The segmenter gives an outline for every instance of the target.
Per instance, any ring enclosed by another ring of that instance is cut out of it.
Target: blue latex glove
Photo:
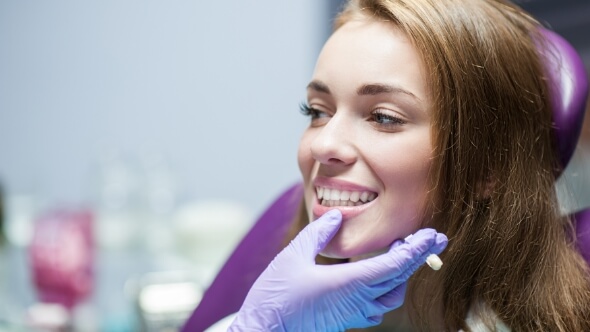
[[[425,262],[427,256],[432,253],[439,254],[446,246],[447,240],[446,236],[431,229],[424,229],[417,232],[411,237],[395,242],[387,253],[357,262],[332,265],[315,265],[315,258],[339,229],[341,222],[341,213],[337,210],[331,210],[305,228],[284,250],[280,252],[256,281],[250,290],[240,310],[228,331],[342,331],[349,328],[361,328],[380,324],[384,314],[402,305],[404,299],[407,279]]]

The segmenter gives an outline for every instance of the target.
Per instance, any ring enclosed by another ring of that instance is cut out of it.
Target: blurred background
[[[331,19],[343,2],[337,0],[255,1],[124,0],[81,1],[70,0],[30,1],[0,0],[0,177],[3,242],[0,248],[0,331],[72,329],[76,331],[174,331],[194,307],[224,259],[264,209],[284,188],[300,180],[295,155],[299,138],[307,122],[298,109],[318,53],[330,31]],[[590,69],[590,0],[531,0],[518,3],[571,42]],[[564,211],[590,205],[590,126],[586,124],[582,142],[559,185]],[[67,265],[56,263],[56,257],[66,257]]]

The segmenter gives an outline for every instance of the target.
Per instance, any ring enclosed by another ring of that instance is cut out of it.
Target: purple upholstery
[[[577,245],[578,249],[581,253],[585,260],[590,264],[590,208],[587,208],[578,212],[573,215],[573,219],[576,231],[577,241]]]
[[[582,127],[588,92],[588,81],[583,62],[571,45],[559,35],[549,30],[541,29],[544,35],[550,43],[543,53],[545,55],[552,97],[557,145],[562,167],[565,168],[572,156],[578,141]]]
[[[282,248],[282,242],[296,213],[303,195],[301,184],[295,184],[287,190],[275,201],[271,205],[259,219],[238,245],[205,293],[201,301],[183,328],[183,332],[189,332],[203,331],[226,316],[238,311],[252,284]]]
[[[553,99],[554,122],[555,126],[558,151],[562,167],[565,168],[574,152],[581,132],[588,94],[588,80],[583,62],[570,44],[556,33],[543,28],[542,32],[550,43],[544,54],[546,58],[550,86]],[[575,225],[578,248],[585,260],[590,263],[590,207],[571,215]]]

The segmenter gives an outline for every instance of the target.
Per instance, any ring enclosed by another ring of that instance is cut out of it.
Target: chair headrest
[[[546,68],[551,91],[556,142],[562,169],[566,167],[574,151],[580,135],[588,94],[588,79],[586,75],[583,62],[570,44],[557,34],[542,28],[542,33],[546,37],[548,44],[547,48],[542,50],[542,54],[546,59]],[[588,264],[590,264],[590,208],[586,208],[571,215],[574,222],[577,248]]]
[[[556,33],[546,29],[540,29],[547,41],[547,45],[540,52],[544,56],[549,83],[553,109],[553,118],[556,142],[562,169],[566,167],[572,156],[579,138],[582,126],[588,94],[588,80],[583,62],[573,47],[563,38]]]

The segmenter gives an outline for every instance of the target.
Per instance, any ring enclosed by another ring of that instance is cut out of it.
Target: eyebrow
[[[400,93],[408,95],[412,97],[417,100],[421,100],[411,92],[400,87],[392,85],[375,83],[377,84],[365,84],[357,89],[357,95],[376,95],[384,93]]]
[[[309,83],[307,87],[309,89],[315,90],[315,91],[327,94],[331,94],[331,92],[327,85],[324,83],[323,82],[314,80]]]
[[[416,95],[409,91],[397,86],[377,83],[371,84],[365,84],[361,86],[357,89],[357,94],[361,96],[366,95],[376,95],[384,93],[402,93],[412,97],[417,100],[421,100]],[[321,93],[331,94],[329,87],[324,83],[320,81],[314,80],[309,83],[307,87],[309,89],[311,89]]]

